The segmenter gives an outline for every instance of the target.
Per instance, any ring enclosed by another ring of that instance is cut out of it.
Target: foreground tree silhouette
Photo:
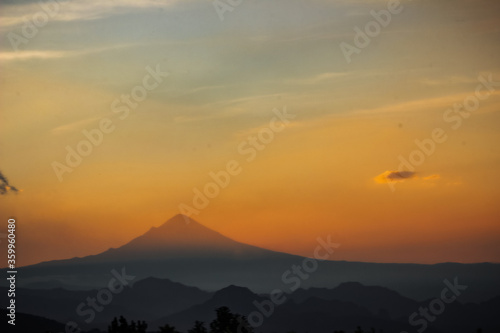
[[[210,333],[253,333],[253,330],[245,317],[240,315],[231,313],[228,307],[221,307],[216,310],[217,317],[210,324]]]
[[[199,321],[195,321],[194,327],[192,329],[188,330],[188,333],[208,333],[208,331],[203,322]]]
[[[122,315],[118,318],[115,317],[111,323],[108,327],[108,333],[146,333],[147,325],[145,321],[138,321],[137,323],[133,321],[129,324],[126,319]]]
[[[355,332],[353,333],[365,333],[361,327],[359,326],[357,326],[357,328]],[[370,331],[372,333],[376,333],[376,332],[375,328],[372,327]],[[380,330],[381,333],[384,333],[382,332],[384,331]],[[344,331],[339,331],[342,332]],[[370,332],[365,332],[368,333]]]
[[[364,332],[361,328],[359,325],[354,333],[364,333]]]
[[[177,331],[175,327],[167,324],[165,324],[165,325],[159,328],[160,329],[159,333],[179,333],[181,332]]]
[[[228,307],[221,307],[216,310],[217,317],[210,324],[210,333],[220,333],[237,332],[237,323],[235,323],[233,314],[230,311]]]

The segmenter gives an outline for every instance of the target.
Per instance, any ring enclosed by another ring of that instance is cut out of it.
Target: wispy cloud
[[[56,14],[49,20],[54,21],[77,21],[94,20],[116,15],[121,15],[141,9],[165,8],[181,1],[178,0],[143,0],[139,1],[131,0],[117,0],[109,1],[87,0],[77,0],[73,1],[55,1],[50,4],[54,7],[50,10]],[[0,22],[0,28],[7,28],[23,24],[25,20],[31,18],[32,15],[38,12],[44,12],[44,9],[36,2],[20,5],[11,5],[3,7],[2,19]]]
[[[56,59],[66,57],[73,54],[75,52],[65,51],[23,51],[21,52],[0,52],[0,61],[11,61],[20,60],[41,59]]]
[[[253,95],[226,100],[224,100],[215,102],[213,105],[220,105],[227,106],[236,105],[252,101],[268,99],[274,99],[281,96],[285,96],[288,94],[285,92],[275,92],[277,93]]]
[[[98,120],[103,118],[101,117],[92,117],[90,118],[81,120],[70,123],[56,127],[51,130],[50,129],[50,133],[54,135],[58,135],[82,129],[87,125],[97,121]]]
[[[328,72],[305,78],[293,79],[287,80],[287,83],[296,84],[311,85],[320,83],[334,79],[343,78],[353,74],[349,72]]]
[[[83,50],[33,50],[4,52],[0,52],[0,60],[1,62],[30,60],[34,59],[47,60],[81,56],[91,54],[99,53],[117,49],[131,47],[139,45],[137,44],[124,44],[120,45],[116,45],[104,47],[95,48]]]
[[[180,115],[174,117],[174,122],[178,124],[183,123],[187,123],[202,122],[213,119],[218,119],[231,118],[246,112],[246,110],[242,108],[234,107],[230,107],[217,112],[208,112],[199,113],[191,115]]]
[[[423,78],[419,81],[425,85],[436,86],[443,86],[453,84],[471,84],[476,83],[478,82],[477,77],[471,77],[463,76],[453,75],[448,77],[434,78]]]
[[[447,95],[438,97],[424,98],[416,100],[407,101],[400,103],[393,104],[375,107],[376,108],[365,109],[354,111],[354,113],[361,114],[370,114],[370,115],[383,113],[402,112],[417,112],[440,109],[444,111],[455,103],[463,101],[466,98],[474,94],[474,91],[470,92],[464,92],[459,94]],[[491,95],[500,95],[500,91],[494,91]]]
[[[441,178],[439,174],[431,174],[433,175],[426,176],[421,179],[425,180],[437,180]]]

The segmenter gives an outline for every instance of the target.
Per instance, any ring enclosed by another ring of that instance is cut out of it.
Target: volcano
[[[24,267],[24,284],[35,285],[49,281],[64,285],[73,285],[77,288],[93,288],[105,285],[107,279],[111,278],[110,271],[115,270],[126,269],[127,273],[135,276],[139,279],[150,277],[167,278],[190,285],[199,286],[207,290],[214,290],[233,284],[258,286],[266,284],[271,272],[272,279],[280,282],[282,272],[295,262],[300,262],[301,257],[265,249],[235,241],[211,229],[184,215],[178,214],[159,227],[153,227],[145,233],[118,248],[112,248],[97,255],[45,262]]]
[[[468,286],[467,292],[461,296],[461,300],[477,302],[487,300],[493,295],[500,295],[500,286],[497,282],[500,278],[500,264],[485,263],[471,264],[446,263],[433,265],[413,264],[397,264],[333,261],[342,247],[335,250],[327,260],[315,260],[315,264],[311,267],[311,260],[303,257],[269,250],[235,241],[211,229],[184,215],[176,215],[159,227],[155,227],[118,248],[112,248],[97,255],[45,262],[21,268],[23,278],[19,286],[52,286],[56,285],[69,286],[74,289],[87,289],[105,287],[112,277],[112,270],[123,271],[139,280],[150,277],[165,278],[209,291],[215,291],[233,284],[249,288],[255,292],[268,292],[277,288],[287,292],[292,292],[298,288],[333,288],[344,282],[359,282],[365,285],[375,285],[392,289],[407,297],[421,300],[434,297],[442,291],[444,279],[452,280],[457,276],[460,282]],[[311,255],[315,252],[312,247]]]
[[[159,227],[153,227],[144,234],[132,240],[128,243],[116,249],[111,249],[99,255],[93,259],[106,260],[139,259],[145,260],[164,259],[226,258],[239,259],[244,259],[260,257],[265,257],[278,253],[249,245],[237,242],[213,230],[206,227],[194,220],[184,215],[178,214]]]

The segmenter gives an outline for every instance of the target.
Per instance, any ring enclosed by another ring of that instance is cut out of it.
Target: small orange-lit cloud
[[[385,171],[385,172],[375,177],[374,179],[376,182],[381,184],[395,182],[401,182],[410,179],[415,178],[415,172],[409,171]]]
[[[425,180],[437,180],[441,178],[439,174],[431,174],[433,175],[426,176],[421,179]]]

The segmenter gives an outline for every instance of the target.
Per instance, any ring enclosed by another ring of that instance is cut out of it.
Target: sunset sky
[[[0,7],[0,171],[20,192],[9,190],[0,197],[1,231],[6,232],[8,217],[16,217],[19,263],[25,265],[42,261],[94,254],[119,246],[179,213],[180,204],[193,206],[194,191],[213,181],[208,173],[226,169],[228,161],[237,161],[241,170],[193,219],[240,242],[311,257],[317,237],[331,234],[341,245],[333,259],[380,262],[500,262],[500,61],[500,1],[441,0],[400,1],[401,13],[391,15],[389,22],[347,61],[340,46],[344,42],[354,46],[355,27],[362,29],[375,18],[369,12],[387,10],[388,1],[370,0],[257,0],[245,0],[220,15],[211,1],[72,0],[46,4],[51,12],[47,15],[36,1],[4,1]],[[56,175],[54,163],[66,164],[67,146],[73,149],[95,128],[106,118],[113,127],[72,172]],[[251,159],[240,150],[250,147],[248,140],[266,129],[277,114],[286,110],[291,120]],[[125,116],[121,98],[143,84],[145,76],[159,68],[163,74],[156,87]],[[427,155],[417,152],[416,140],[429,142],[437,132],[441,142]],[[400,169],[400,155],[407,160],[425,156],[415,170]],[[470,112],[454,109],[454,105],[480,101]],[[40,22],[36,32],[25,27],[35,16]]]

